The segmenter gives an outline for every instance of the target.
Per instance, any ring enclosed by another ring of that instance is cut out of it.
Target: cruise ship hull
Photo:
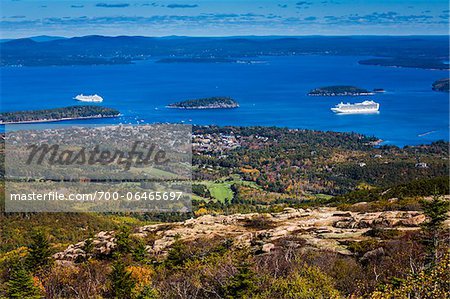
[[[94,95],[88,95],[86,96],[82,94],[81,95],[77,95],[74,99],[81,102],[102,102],[103,100],[103,98],[96,94]]]
[[[102,102],[102,100],[90,100],[76,99],[77,101],[84,102]]]
[[[379,113],[379,110],[377,109],[370,109],[354,110],[350,110],[352,111],[336,108],[331,108],[332,111],[338,114],[374,114]]]

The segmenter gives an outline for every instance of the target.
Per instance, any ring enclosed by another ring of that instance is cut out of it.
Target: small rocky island
[[[120,112],[115,109],[97,106],[70,106],[68,107],[51,109],[39,110],[24,111],[6,112],[0,113],[0,124],[28,123],[43,122],[51,122],[67,120],[84,119],[105,118],[116,117],[120,116]]]
[[[445,92],[449,92],[450,90],[450,85],[449,87],[450,82],[450,78],[445,78],[435,81],[432,85],[432,89],[435,91]]]
[[[168,108],[187,109],[225,109],[238,108],[239,104],[236,101],[229,97],[211,97],[207,98],[204,98],[188,100],[167,105]]]
[[[375,93],[374,92],[361,88],[353,86],[328,86],[326,87],[321,87],[311,90],[308,94],[308,96],[363,96],[372,95]]]

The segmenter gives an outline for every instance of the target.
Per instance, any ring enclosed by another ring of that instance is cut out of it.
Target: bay
[[[449,94],[431,91],[431,84],[437,79],[448,77],[448,72],[444,71],[359,65],[357,61],[368,57],[342,56],[289,56],[285,57],[259,57],[257,63],[156,63],[152,60],[140,61],[130,65],[28,67],[1,67],[1,112],[62,107],[80,104],[72,98],[80,93],[101,95],[105,100],[101,105],[120,110],[123,116],[116,119],[89,120],[90,123],[147,123],[164,122],[209,125],[271,126],[361,133],[383,139],[385,144],[392,144],[400,146],[427,143],[441,139],[449,140]],[[211,96],[230,96],[239,102],[240,107],[236,109],[198,110],[186,110],[168,109],[166,105],[178,101]],[[352,85],[368,89],[383,88],[388,92],[369,97],[307,97],[308,90],[327,85]],[[380,103],[380,113],[368,115],[336,115],[329,109],[340,102],[359,102],[370,98]],[[78,123],[81,121],[68,121],[64,123]]]

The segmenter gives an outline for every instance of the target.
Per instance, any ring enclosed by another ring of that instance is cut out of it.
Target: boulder
[[[354,218],[352,217],[346,217],[348,218],[343,218],[337,221],[333,224],[333,227],[346,229],[350,228],[354,228],[356,226],[356,222]]]
[[[261,249],[263,253],[269,253],[275,246],[275,245],[271,243],[267,243],[263,245]]]
[[[361,262],[365,262],[377,259],[385,255],[385,252],[383,248],[381,247],[380,247],[373,250],[367,252],[362,256],[360,260]]]

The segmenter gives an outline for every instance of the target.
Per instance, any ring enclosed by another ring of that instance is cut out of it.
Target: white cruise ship
[[[96,94],[94,95],[87,95],[79,94],[81,95],[77,95],[74,99],[79,101],[86,102],[102,102],[103,100],[104,99],[100,96]]]
[[[370,101],[366,100],[366,101],[359,103],[352,104],[348,103],[345,104],[342,102],[334,107],[335,108],[331,108],[332,111],[336,113],[354,114],[361,113],[378,113],[380,104],[370,100]]]

